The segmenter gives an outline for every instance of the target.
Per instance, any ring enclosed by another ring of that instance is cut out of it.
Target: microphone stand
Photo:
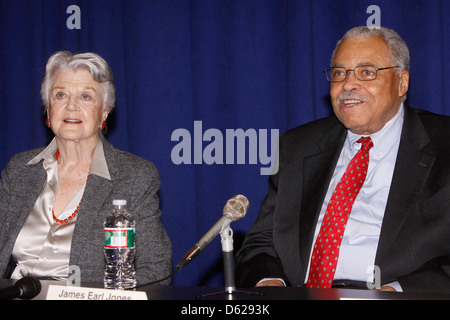
[[[224,275],[225,291],[215,292],[213,293],[203,294],[196,297],[200,299],[204,297],[217,295],[228,294],[229,300],[232,300],[234,294],[253,294],[262,296],[264,294],[260,292],[242,291],[236,290],[235,284],[234,271],[233,241],[233,231],[229,225],[225,227],[224,223],[224,229],[220,232],[222,248],[223,253],[224,269]]]

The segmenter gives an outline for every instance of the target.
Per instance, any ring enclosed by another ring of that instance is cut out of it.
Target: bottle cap
[[[120,205],[118,206],[126,205],[127,203],[127,201],[122,199],[114,199],[113,201],[113,205]]]

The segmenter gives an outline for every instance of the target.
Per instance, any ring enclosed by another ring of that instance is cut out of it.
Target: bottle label
[[[105,236],[105,248],[135,248],[135,228],[104,228]]]

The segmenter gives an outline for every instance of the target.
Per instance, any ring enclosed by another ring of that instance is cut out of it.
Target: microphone
[[[39,280],[35,278],[31,277],[24,277],[16,282],[13,286],[7,287],[0,290],[0,300],[7,300],[16,298],[25,299],[32,299],[40,293],[41,289],[41,284]]]
[[[249,207],[249,201],[245,196],[241,195],[236,195],[227,201],[223,209],[223,215],[213,227],[192,247],[180,261],[177,265],[175,270],[181,270],[195,258],[216,236],[229,226],[231,222],[236,221],[244,217]]]

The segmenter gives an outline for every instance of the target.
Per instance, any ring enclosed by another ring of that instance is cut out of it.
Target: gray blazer
[[[84,193],[73,236],[70,257],[70,265],[76,265],[81,269],[81,282],[103,282],[105,260],[103,251],[104,241],[103,223],[106,215],[112,211],[112,199],[127,199],[127,208],[136,221],[136,248],[135,265],[138,284],[142,284],[161,279],[169,275],[171,271],[171,244],[168,236],[160,220],[159,198],[157,192],[160,186],[159,174],[154,164],[146,160],[126,152],[116,149],[100,134],[103,143],[105,156],[110,174],[111,180],[104,179],[96,175],[90,175]],[[4,275],[17,237],[33,207],[46,181],[46,172],[42,165],[42,161],[35,165],[25,165],[33,158],[43,150],[43,147],[17,154],[13,157],[3,171],[0,183],[0,275]],[[162,283],[170,283],[170,279]]]

